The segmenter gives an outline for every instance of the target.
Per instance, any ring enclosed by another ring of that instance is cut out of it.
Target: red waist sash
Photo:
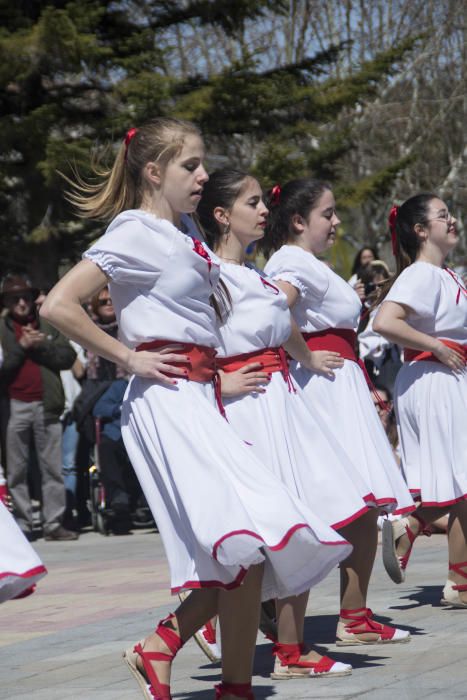
[[[380,407],[384,410],[389,411],[387,404],[382,399],[375,387],[368,373],[363,361],[357,357],[356,351],[357,333],[351,329],[329,328],[321,331],[310,333],[302,333],[308,347],[312,351],[324,350],[338,352],[345,359],[356,362],[360,367],[363,373],[368,386],[375,397]]]
[[[356,332],[351,329],[329,328],[322,331],[302,334],[310,350],[313,351],[325,350],[338,352],[343,358],[357,362],[358,361],[355,348],[357,337]]]
[[[427,361],[440,362],[440,360],[432,353],[428,351],[422,351],[409,348],[404,348],[404,362],[421,361]],[[458,351],[464,358],[464,362],[467,362],[467,345],[463,345],[454,341],[444,339],[440,339],[443,344],[450,348]]]
[[[281,346],[274,348],[267,348],[259,350],[228,357],[217,357],[216,362],[217,368],[227,372],[234,372],[253,362],[260,362],[263,366],[264,371],[270,373],[280,371],[288,386],[290,392],[296,392],[289,372],[289,367],[286,352]]]
[[[176,354],[187,355],[189,359],[188,363],[182,362],[171,362],[172,366],[181,367],[187,370],[187,378],[193,381],[202,382],[208,382],[212,380],[216,372],[216,360],[215,362],[216,351],[214,348],[198,345],[166,340],[154,340],[140,344],[136,347],[136,351],[156,350],[164,346],[171,345],[179,346],[179,349],[172,351]],[[169,372],[163,372],[166,376],[174,378],[180,378],[180,376]]]

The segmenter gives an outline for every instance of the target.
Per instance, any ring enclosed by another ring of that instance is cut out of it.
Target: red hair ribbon
[[[390,211],[388,219],[391,236],[392,250],[394,256],[396,256],[398,252],[398,241],[396,229],[396,221],[399,209],[399,206],[393,205]]]
[[[276,206],[280,203],[281,187],[278,183],[272,188],[271,192],[270,203],[271,206]]]
[[[135,135],[137,133],[138,129],[133,127],[128,130],[125,136],[124,142],[125,144],[125,161],[127,158],[128,148],[131,141]]]

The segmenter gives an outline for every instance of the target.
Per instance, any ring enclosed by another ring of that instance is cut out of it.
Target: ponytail
[[[264,237],[258,246],[266,258],[289,241],[293,239],[296,233],[292,218],[297,214],[306,220],[310,213],[315,207],[324,191],[332,189],[328,183],[310,178],[291,180],[283,186],[276,185],[267,193],[266,204],[269,210]]]

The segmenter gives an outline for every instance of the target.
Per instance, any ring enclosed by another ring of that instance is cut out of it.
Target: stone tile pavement
[[[105,537],[96,533],[84,533],[79,541],[66,544],[40,540],[35,545],[50,572],[32,597],[3,604],[0,608],[0,699],[5,700],[141,700],[139,689],[121,660],[122,650],[149,632],[176,602],[170,598],[168,573],[159,535],[148,530],[125,537]],[[352,663],[354,671],[351,677],[274,682],[268,677],[271,667],[270,644],[259,634],[255,666],[255,694],[258,699],[345,699],[402,700],[467,698],[467,610],[448,610],[438,604],[445,577],[447,550],[444,535],[418,539],[411,562],[407,584],[396,586],[386,577],[379,555],[370,589],[369,603],[382,621],[393,621],[412,632],[411,644],[364,647],[337,648],[333,645],[337,610],[338,576],[335,572],[311,592],[305,636],[338,660]],[[172,691],[174,700],[213,700],[212,686],[220,677],[220,667],[209,665],[193,641],[179,655],[174,665]]]

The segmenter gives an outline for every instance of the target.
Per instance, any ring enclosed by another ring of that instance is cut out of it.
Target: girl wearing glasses
[[[385,523],[383,531],[383,558],[388,574],[397,583],[402,583],[415,538],[423,531],[425,526],[449,512],[448,538],[449,568],[441,604],[467,608],[467,434],[465,423],[467,412],[467,291],[459,277],[445,265],[445,259],[459,241],[455,222],[443,200],[433,194],[422,194],[409,199],[399,207],[393,207],[390,216],[390,226],[398,273],[382,293],[383,303],[374,322],[375,330],[404,348],[404,364],[397,377],[394,398],[401,444],[402,462],[410,490],[420,504],[416,512],[395,523]]]

